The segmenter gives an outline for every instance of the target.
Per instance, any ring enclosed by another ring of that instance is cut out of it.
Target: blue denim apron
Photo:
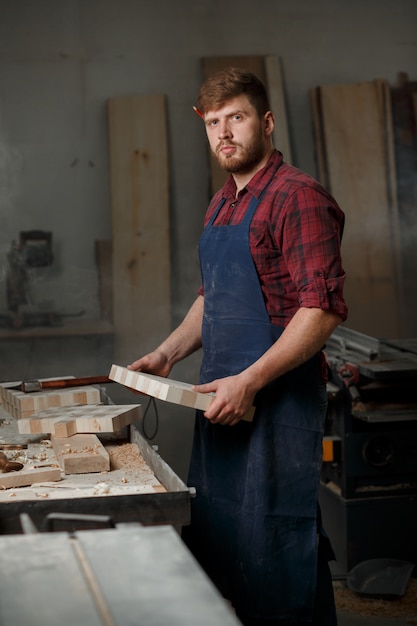
[[[317,558],[317,501],[322,452],[323,419],[320,412],[319,356],[315,356],[300,367],[272,382],[258,393],[255,400],[256,412],[252,423],[242,421],[232,427],[211,424],[202,414],[197,413],[188,485],[196,487],[197,495],[192,502],[192,522],[182,533],[185,541],[219,589],[240,611],[259,619],[287,619],[291,624],[310,619],[315,597]],[[204,311],[202,332],[203,356],[200,379],[202,383],[241,372],[259,358],[278,338],[283,330],[270,322],[249,244],[250,224],[259,202],[254,196],[241,224],[215,227],[214,223],[224,199],[201,235],[199,250],[204,293]]]

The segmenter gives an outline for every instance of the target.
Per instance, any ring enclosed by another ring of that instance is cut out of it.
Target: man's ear
[[[268,136],[272,135],[274,129],[275,123],[274,115],[271,111],[267,111],[264,116],[264,128],[267,135]]]

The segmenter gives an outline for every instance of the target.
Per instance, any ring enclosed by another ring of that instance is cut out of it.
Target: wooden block
[[[90,473],[106,471],[110,471],[110,461],[108,453],[96,435],[88,434],[78,434],[71,437],[61,438],[51,436],[52,445],[58,461],[65,474],[71,474]]]
[[[19,419],[17,423],[20,434],[54,433],[58,437],[69,437],[76,434],[87,433],[107,433],[116,432],[128,425],[140,420],[142,414],[141,405],[88,405],[65,407],[57,409],[49,409],[37,413],[31,417]]]
[[[29,393],[25,393],[21,391],[9,389],[22,381],[11,383],[1,383],[0,388],[2,393],[3,405],[6,411],[18,420],[22,418],[50,408],[77,405],[98,404],[100,401],[100,390],[93,386],[86,386],[76,387],[58,390],[46,390],[38,392]]]
[[[140,372],[132,371],[124,367],[113,364],[109,374],[109,378],[121,384],[158,399],[180,405],[204,411],[208,409],[214,398],[214,394],[202,393],[193,391],[191,384]],[[255,409],[253,408],[243,417],[244,421],[252,421]]]
[[[28,486],[37,483],[61,480],[61,470],[58,468],[49,468],[23,469],[17,472],[4,473],[0,473],[0,487],[6,489]]]

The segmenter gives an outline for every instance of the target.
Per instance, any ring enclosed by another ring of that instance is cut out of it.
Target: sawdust
[[[334,590],[336,605],[337,609],[352,612],[358,615],[371,617],[375,616],[389,618],[405,618],[414,620],[409,623],[417,623],[417,605],[417,579],[413,578],[409,581],[405,595],[400,598],[392,600],[388,600],[369,598],[363,597],[346,587],[344,583],[338,582],[334,582]]]
[[[127,443],[112,447],[108,446],[107,449],[109,453],[111,468],[113,470],[118,469],[137,468],[146,471],[150,471],[149,467],[143,458],[137,445],[130,443]]]

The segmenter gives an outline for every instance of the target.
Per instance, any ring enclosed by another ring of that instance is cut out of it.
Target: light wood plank
[[[110,471],[110,459],[108,453],[96,435],[90,434],[78,434],[71,437],[61,438],[51,435],[51,442],[58,461],[65,474],[73,474],[90,473]]]
[[[61,480],[61,470],[58,468],[48,468],[23,469],[17,472],[5,473],[0,473],[0,487],[6,489],[28,486],[38,483],[49,482],[53,482]]]
[[[125,386],[150,396],[158,399],[187,407],[206,411],[214,399],[214,394],[204,394],[193,390],[191,384],[140,372],[132,371],[124,367],[113,364],[109,374],[109,378]],[[252,421],[255,409],[252,407],[243,418],[246,421]]]
[[[166,123],[165,97],[161,95],[140,96],[140,95],[109,99],[108,106],[113,246],[113,315],[115,333],[115,357],[122,362],[129,362],[139,349],[144,354],[171,331],[169,206],[168,197],[168,155]]]
[[[349,308],[349,326],[361,332],[378,336],[398,337],[400,327],[398,278],[397,271],[397,253],[393,241],[389,182],[390,176],[387,170],[387,139],[393,135],[380,130],[389,128],[386,107],[382,106],[380,80],[350,85],[325,85],[320,87],[320,104],[329,188],[346,214],[346,224],[342,246],[343,262],[347,275],[345,295]]]

